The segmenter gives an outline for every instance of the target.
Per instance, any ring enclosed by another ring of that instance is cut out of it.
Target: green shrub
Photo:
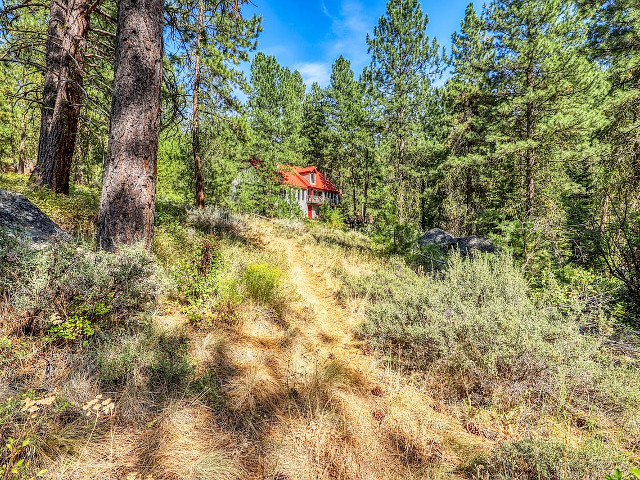
[[[105,387],[109,388],[120,385],[133,385],[139,388],[156,392],[167,393],[190,382],[193,378],[194,369],[188,358],[189,339],[184,332],[159,332],[149,327],[136,333],[121,332],[117,335],[105,338],[102,342],[95,345],[95,357],[101,381]]]
[[[500,394],[501,400],[518,403],[524,399],[540,404],[549,402],[560,409],[568,402],[577,403],[588,409],[595,403],[596,407],[621,412],[637,408],[640,392],[633,368],[622,365],[609,365],[599,360],[600,341],[596,337],[581,334],[578,322],[552,306],[534,302],[529,296],[529,288],[519,270],[510,257],[505,255],[485,255],[469,260],[452,255],[447,270],[432,276],[420,276],[399,262],[391,263],[383,270],[359,279],[353,279],[344,274],[342,295],[367,297],[370,301],[366,311],[366,321],[359,332],[369,343],[388,354],[393,361],[410,368],[426,370],[447,382],[451,394],[481,402],[499,401],[493,396]]]
[[[96,362],[102,383],[108,387],[116,385],[135,384],[139,383],[139,379],[133,378],[137,375],[143,375],[151,362],[153,343],[153,336],[146,332],[134,334],[129,334],[123,333],[108,338],[96,346]]]
[[[52,338],[74,339],[79,336],[91,336],[96,326],[104,327],[122,320],[126,320],[153,306],[165,282],[152,257],[140,246],[122,248],[119,255],[103,252],[94,252],[72,245],[59,245],[44,251],[34,251],[0,237],[0,256],[8,260],[0,272],[0,289],[4,298],[4,308],[16,312],[23,312],[43,330],[47,330]]]
[[[344,217],[342,211],[338,208],[333,207],[328,204],[321,204],[320,207],[320,220],[324,223],[335,229],[339,229],[344,227]]]
[[[629,475],[624,475],[620,469],[616,469],[611,475],[606,475],[605,480],[640,480],[640,469],[632,469],[629,473]]]
[[[253,299],[267,303],[273,299],[280,284],[282,272],[279,268],[263,263],[258,264],[252,262],[247,265],[243,278],[247,293]]]
[[[209,235],[197,246],[193,255],[186,261],[181,264],[179,268],[174,271],[177,282],[181,291],[189,304],[200,305],[204,303],[214,295],[217,283],[217,276],[220,262],[219,251],[219,245],[216,238]]]
[[[187,223],[197,229],[207,234],[218,233],[228,233],[239,236],[244,235],[248,228],[245,221],[242,220],[240,216],[233,214],[226,210],[214,207],[207,207],[203,209],[194,208],[187,212]]]
[[[82,415],[80,408],[71,406],[68,401],[44,389],[38,389],[38,392],[31,390],[11,396],[0,402],[0,474],[1,479],[24,480],[44,477],[46,472],[45,466],[50,463],[53,453],[68,450],[75,447],[68,443],[69,439],[64,433],[64,428],[72,430],[82,444],[87,444],[87,437],[93,429],[89,419]]]

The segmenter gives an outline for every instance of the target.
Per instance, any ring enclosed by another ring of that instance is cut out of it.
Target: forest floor
[[[0,332],[0,436],[8,431],[16,440],[29,439],[27,460],[36,468],[46,468],[45,479],[199,480],[212,479],[298,480],[489,479],[479,459],[487,459],[502,445],[532,438],[556,441],[566,469],[568,451],[583,446],[594,434],[615,439],[622,435],[602,419],[603,431],[569,422],[556,412],[537,413],[520,403],[507,411],[462,400],[450,401],[446,378],[426,381],[424,373],[402,369],[358,337],[369,296],[344,296],[339,271],[365,280],[372,271],[393,267],[384,259],[370,253],[365,236],[336,234],[319,226],[243,216],[241,229],[214,234],[221,258],[218,285],[242,283],[249,264],[276,266],[281,275],[277,292],[266,300],[249,296],[244,286],[239,286],[240,297],[229,307],[223,302],[189,306],[165,294],[156,308],[129,326],[107,327],[88,342],[50,342],[5,324]],[[86,189],[61,199],[30,191],[20,178],[7,186],[25,194],[63,227],[90,242],[97,194]],[[177,265],[187,237],[183,209],[177,227],[161,222],[156,235],[156,263]],[[28,397],[36,400],[36,412],[24,411]],[[528,462],[547,461],[532,454]],[[96,415],[83,415],[101,404]],[[29,478],[27,474],[0,478]]]
[[[244,305],[239,322],[205,332],[189,329],[187,318],[177,312],[160,315],[154,321],[176,336],[190,330],[190,356],[196,365],[228,372],[222,381],[227,413],[219,417],[202,398],[174,400],[155,418],[146,422],[141,430],[115,429],[112,437],[106,437],[89,449],[98,452],[114,452],[114,445],[126,446],[104,463],[91,455],[74,465],[72,478],[110,478],[125,474],[135,478],[246,478],[288,480],[301,479],[383,479],[466,478],[454,472],[475,453],[488,452],[495,442],[468,432],[461,421],[409,378],[386,367],[355,335],[355,329],[362,320],[362,304],[345,305],[336,300],[337,284],[331,274],[333,258],[302,244],[295,236],[284,235],[267,220],[253,220],[249,236],[269,255],[278,256],[286,271],[282,286],[287,303],[271,310],[252,304]],[[149,451],[149,437],[160,439],[159,443],[150,442],[154,452]]]

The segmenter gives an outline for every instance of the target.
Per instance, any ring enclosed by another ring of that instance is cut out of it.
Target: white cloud
[[[331,32],[331,38],[325,45],[328,54],[334,59],[341,54],[351,61],[355,76],[359,75],[360,71],[370,60],[367,52],[366,37],[367,33],[372,31],[377,19],[375,8],[368,7],[359,0],[344,0],[340,3],[339,12],[330,12],[323,2],[322,9],[325,15],[332,21]]]
[[[312,83],[316,82],[321,86],[326,86],[329,82],[331,70],[331,64],[324,62],[306,62],[297,64],[293,67],[299,71],[302,76],[307,87],[311,87]]]

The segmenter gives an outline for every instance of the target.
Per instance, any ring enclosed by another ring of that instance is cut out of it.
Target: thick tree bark
[[[200,148],[199,127],[199,104],[200,82],[201,58],[201,41],[203,26],[203,12],[204,8],[203,1],[201,0],[199,5],[198,28],[196,43],[194,81],[193,99],[192,140],[195,174],[195,205],[202,210],[205,206],[204,186]]]
[[[91,0],[51,0],[46,53],[47,70],[44,78],[42,114],[37,163],[31,178],[32,182],[40,186],[46,186],[58,193],[68,194],[70,169],[76,138],[81,105],[83,98],[82,80],[85,59],[86,39],[89,23]]]
[[[114,84],[108,150],[104,174],[98,224],[97,247],[114,252],[119,244],[130,244],[143,240],[147,249],[151,249],[155,216],[157,158],[161,108],[163,0],[119,0],[118,7]]]

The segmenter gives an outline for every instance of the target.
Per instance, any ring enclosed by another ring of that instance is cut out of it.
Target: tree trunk
[[[423,232],[427,230],[426,217],[426,207],[425,194],[426,186],[424,178],[420,178],[420,225]]]
[[[25,106],[22,115],[20,130],[20,141],[18,151],[18,160],[17,165],[16,172],[20,174],[24,174],[25,169],[26,157],[26,138],[27,116],[28,112]]]
[[[97,247],[114,252],[118,243],[129,244],[143,240],[147,249],[151,249],[155,216],[157,157],[161,107],[163,8],[163,0],[119,0],[118,5],[114,83],[110,129],[98,223]]]
[[[610,203],[610,196],[608,192],[606,193],[601,217],[600,226],[600,235],[603,237],[606,231],[606,227],[608,222]]]
[[[363,195],[362,210],[362,215],[363,219],[366,219],[367,210],[368,196],[369,184],[370,180],[370,176],[368,168],[365,168],[364,177]],[[366,161],[368,167],[369,157],[368,153],[367,151],[365,162]]]
[[[526,190],[525,207],[523,229],[523,245],[524,263],[523,268],[526,266],[530,258],[529,239],[529,234],[531,230],[530,222],[533,221],[535,205],[535,172],[536,164],[535,151],[528,146],[525,153],[525,178]],[[534,104],[530,101],[526,103],[525,123],[526,140],[530,140],[533,138],[535,129],[534,110]],[[533,78],[533,70],[531,66],[526,72],[526,84],[529,89],[534,87]],[[529,30],[529,26],[527,24],[527,34]],[[529,65],[533,65],[532,61]]]
[[[198,23],[198,27],[196,43],[194,80],[193,99],[192,140],[195,174],[195,206],[202,210],[205,206],[204,186],[200,148],[199,129],[199,104],[200,82],[201,58],[201,41],[203,26],[203,12],[204,8],[203,1],[201,0],[199,6]]]
[[[46,61],[47,69],[44,81],[41,115],[41,124],[37,163],[30,181],[40,186],[46,186],[58,193],[68,194],[70,169],[76,138],[81,104],[83,99],[82,78],[85,59],[86,37],[89,25],[90,0],[51,0],[46,52]]]
[[[357,185],[355,173],[354,168],[354,163],[352,163],[351,166],[351,188],[352,192],[353,210],[354,217],[357,217],[358,213],[357,203],[356,190],[356,185]]]
[[[466,207],[464,225],[464,231],[466,235],[470,235],[474,233],[474,232],[471,226],[472,222],[471,217],[472,219],[473,199],[474,194],[473,181],[473,169],[467,166],[465,174],[465,205]]]

